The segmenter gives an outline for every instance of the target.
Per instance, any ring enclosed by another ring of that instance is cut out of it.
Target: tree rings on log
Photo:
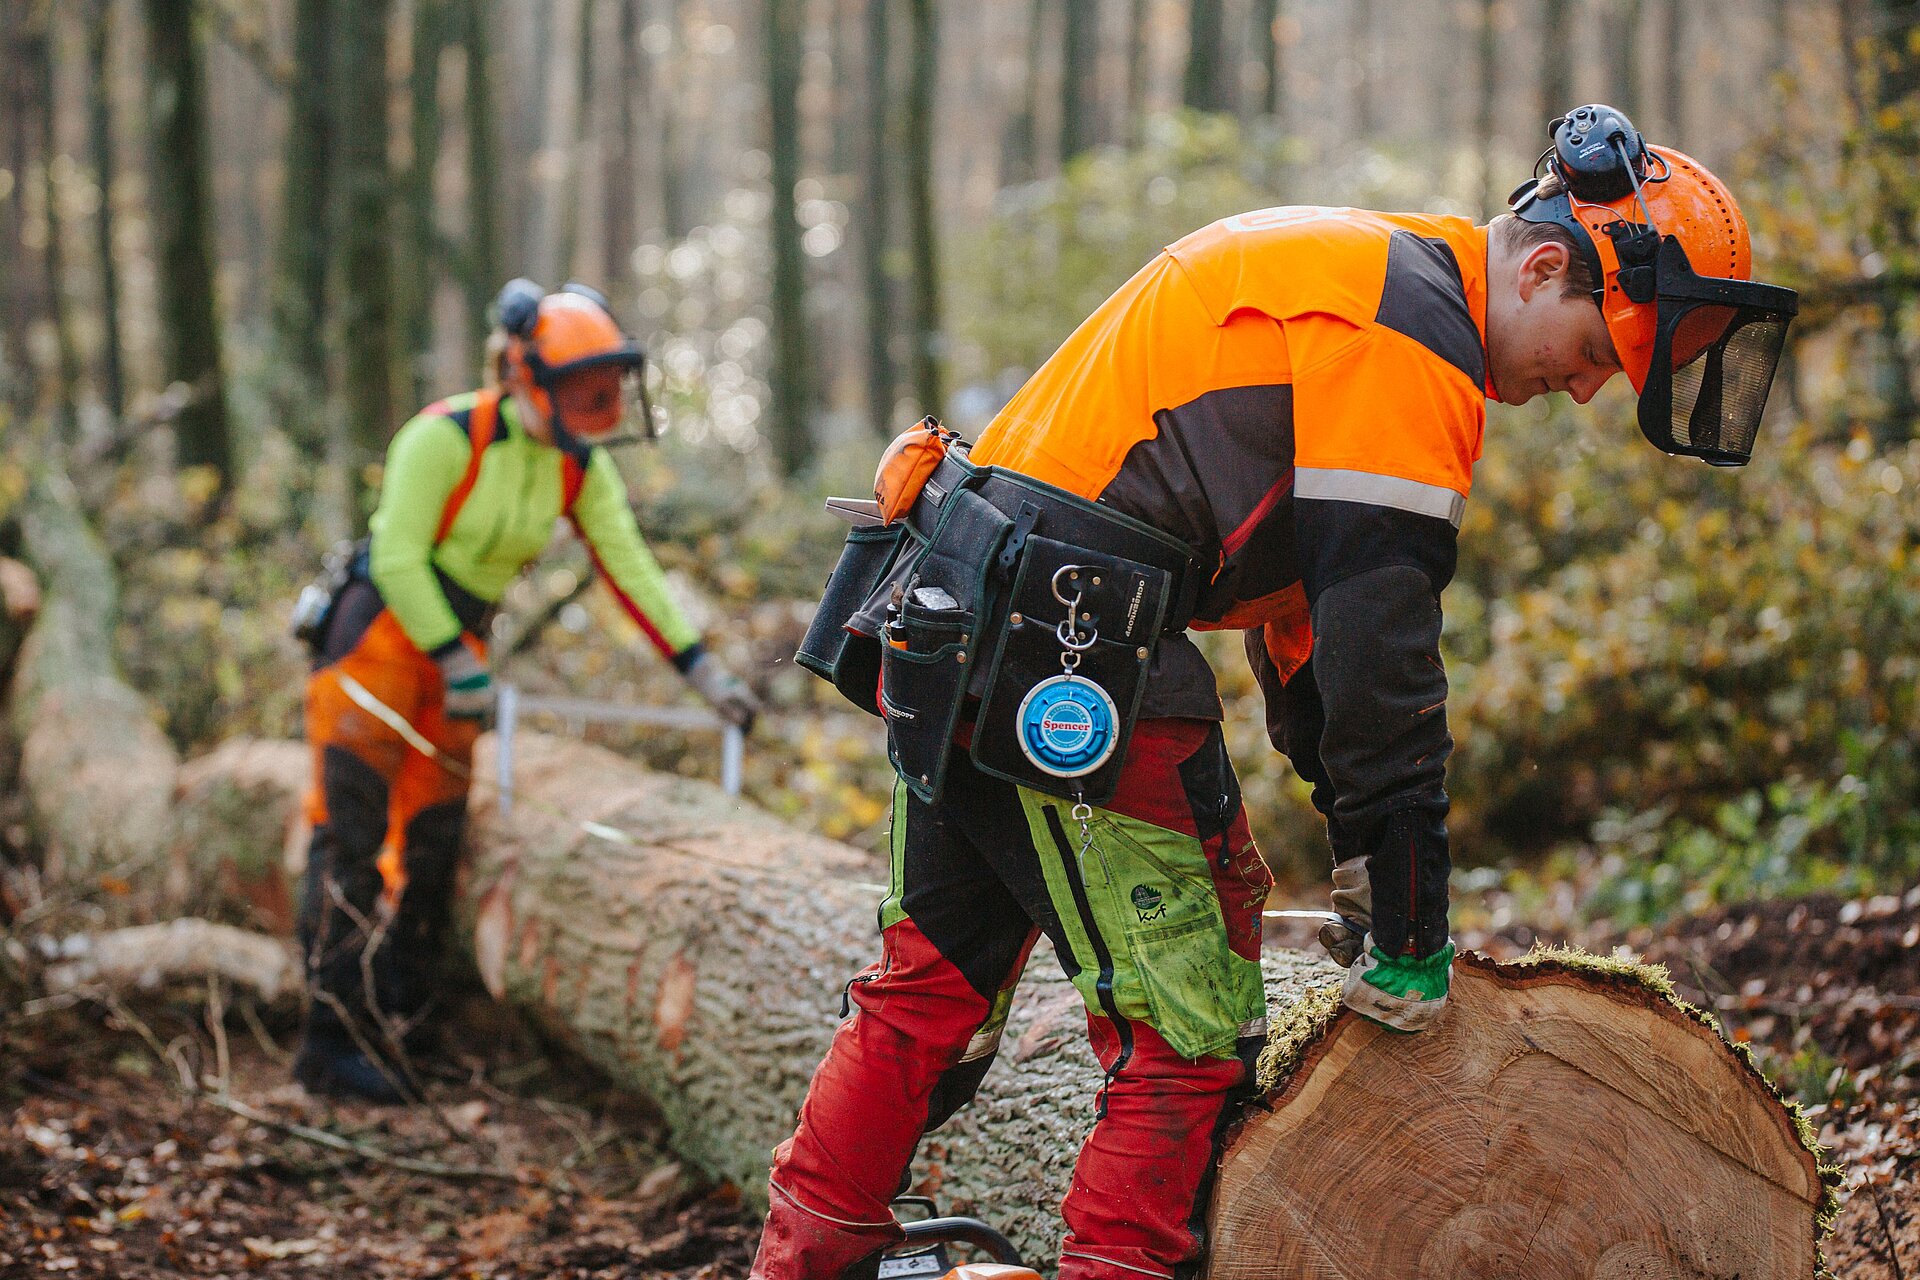
[[[1391,1032],[1344,1011],[1269,1047],[1264,1094],[1229,1136],[1214,1193],[1208,1280],[1576,1280],[1808,1280],[1833,1197],[1818,1151],[1802,1121],[1706,1018],[1676,1002],[1659,971],[1560,952],[1509,965],[1464,955],[1456,966],[1450,1005],[1437,1027],[1414,1037]]]

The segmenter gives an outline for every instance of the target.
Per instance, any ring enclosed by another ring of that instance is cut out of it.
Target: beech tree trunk
[[[224,396],[223,362],[215,285],[215,254],[202,52],[189,0],[146,0],[148,107],[153,165],[149,181],[164,378],[185,388],[185,399],[174,422],[181,466],[212,466],[225,486],[232,476],[234,454]]]
[[[1273,1026],[1257,1094],[1229,1139],[1210,1213],[1214,1280],[1415,1276],[1428,1280],[1483,1280],[1504,1275],[1785,1278],[1810,1276],[1826,1185],[1792,1115],[1757,1073],[1703,1020],[1674,1003],[1653,971],[1585,958],[1500,966],[1469,956],[1456,968],[1455,1004],[1437,1029],[1415,1038],[1388,1033],[1338,1008],[1336,967],[1316,957],[1276,949],[1263,959]],[[764,1204],[767,1155],[790,1131],[807,1083],[837,1024],[842,984],[878,954],[872,923],[884,873],[867,854],[786,827],[708,784],[648,773],[585,744],[525,733],[517,741],[516,809],[503,821],[484,780],[475,787],[470,859],[457,894],[461,937],[488,988],[661,1109],[678,1155]],[[1028,1259],[1050,1269],[1063,1230],[1057,1212],[1100,1085],[1079,999],[1043,946],[1030,964],[998,1059],[978,1099],[923,1143],[913,1179],[948,1212],[977,1213],[1004,1231]],[[237,819],[255,874],[278,861],[297,791],[309,766],[297,747],[234,743],[190,767],[176,826],[178,846],[205,860],[237,855],[206,835]],[[492,777],[491,739],[483,741],[475,777]]]
[[[764,27],[769,112],[772,202],[769,231],[773,261],[771,296],[773,356],[770,380],[769,433],[782,476],[795,476],[813,460],[809,434],[812,388],[807,327],[805,263],[794,190],[799,179],[801,114],[799,100],[804,52],[804,7],[801,0],[765,0]]]
[[[938,18],[932,0],[909,0],[907,7],[911,68],[905,104],[905,206],[912,292],[912,320],[913,338],[910,366],[913,388],[922,413],[938,416],[943,412],[943,315],[938,248],[937,209],[933,193],[933,119],[936,96]]]

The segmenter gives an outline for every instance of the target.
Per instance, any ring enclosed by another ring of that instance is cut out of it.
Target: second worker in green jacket
[[[295,1076],[311,1090],[390,1102],[403,1100],[398,1050],[427,1010],[432,962],[448,916],[474,744],[493,699],[485,635],[507,585],[546,547],[557,518],[571,518],[613,594],[640,629],[725,721],[749,727],[759,706],[749,688],[711,656],[676,605],[636,526],[623,481],[601,443],[616,431],[643,358],[596,292],[574,284],[550,295],[518,279],[503,289],[492,349],[497,385],[437,402],[406,423],[393,438],[370,539],[320,626],[306,701],[306,732],[314,757],[306,811],[313,828],[299,924],[311,999]]]

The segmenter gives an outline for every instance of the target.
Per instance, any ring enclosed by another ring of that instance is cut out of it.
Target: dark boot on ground
[[[372,1058],[353,1043],[309,1035],[303,1040],[294,1065],[294,1077],[310,1094],[347,1098],[383,1105],[402,1105],[411,1101],[399,1086],[400,1075],[395,1069]]]

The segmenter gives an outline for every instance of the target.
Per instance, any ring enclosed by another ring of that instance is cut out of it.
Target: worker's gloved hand
[[[1318,931],[1318,939],[1337,963],[1350,967],[1363,953],[1366,937],[1372,925],[1372,897],[1366,856],[1356,856],[1337,863],[1333,869],[1332,909],[1341,919],[1323,924]]]
[[[1366,935],[1364,951],[1350,967],[1343,984],[1343,1003],[1368,1019],[1396,1031],[1419,1032],[1433,1025],[1444,1009],[1450,988],[1450,968],[1456,952],[1451,940],[1430,956],[1390,955],[1375,944],[1372,934]]]
[[[1366,900],[1371,916],[1361,952],[1349,967],[1343,988],[1343,1003],[1368,1019],[1395,1030],[1413,1032],[1430,1027],[1439,1017],[1447,1000],[1454,949],[1448,923],[1450,858],[1443,810],[1435,806],[1408,807],[1389,815],[1375,851],[1366,861]]]
[[[684,673],[686,680],[712,707],[721,719],[745,731],[749,731],[762,708],[758,698],[744,681],[729,671],[709,653],[703,652]]]
[[[436,657],[444,685],[444,709],[449,718],[483,720],[489,716],[494,708],[495,692],[488,669],[464,643],[457,643]]]

